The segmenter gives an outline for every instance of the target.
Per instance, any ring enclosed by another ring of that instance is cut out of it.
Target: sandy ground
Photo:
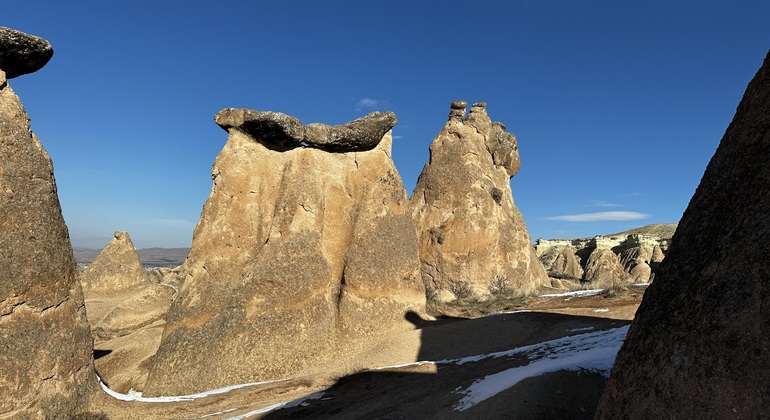
[[[529,378],[494,396],[463,411],[455,410],[463,395],[458,391],[489,375],[531,363],[523,356],[490,358],[461,364],[431,363],[382,369],[377,367],[408,364],[417,361],[439,361],[502,351],[593,331],[608,330],[629,324],[643,295],[645,287],[633,287],[619,297],[609,298],[602,296],[533,298],[526,303],[522,312],[500,314],[471,319],[457,318],[421,319],[415,316],[411,319],[418,329],[389,337],[367,351],[340,358],[340,364],[288,380],[246,387],[189,401],[171,402],[124,402],[102,392],[93,399],[91,411],[95,418],[128,419],[328,418],[343,419],[442,419],[447,418],[468,419],[579,419],[592,417],[607,378],[598,373],[562,370]],[[140,387],[147,363],[159,341],[162,325],[154,324],[128,335],[96,343],[96,368],[111,388],[127,393],[127,387]],[[291,407],[257,412],[268,407],[288,402]]]

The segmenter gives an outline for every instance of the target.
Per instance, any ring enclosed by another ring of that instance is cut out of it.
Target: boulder
[[[116,231],[113,238],[103,249],[97,257],[81,274],[81,281],[86,298],[108,296],[123,293],[129,290],[136,290],[150,286],[148,274],[144,268],[128,233],[121,231]]]
[[[5,72],[5,78],[10,79],[39,70],[50,60],[53,54],[53,50],[51,44],[45,39],[16,30],[9,28],[0,26],[0,69]]]
[[[504,124],[490,121],[484,103],[473,104],[469,114],[465,116],[466,102],[454,101],[451,106],[449,119],[430,146],[430,158],[423,169],[411,198],[412,216],[419,237],[421,272],[426,286],[435,289],[449,289],[458,284],[467,284],[475,295],[488,296],[490,287],[496,278],[505,278],[510,289],[517,295],[531,294],[538,287],[549,284],[545,269],[538,259],[521,214],[514,204],[509,182],[520,168],[517,141],[514,135],[505,131]]]
[[[596,248],[591,253],[587,259],[584,271],[584,281],[590,282],[590,287],[595,288],[607,288],[619,283],[627,283],[629,279],[628,275],[624,270],[617,255],[607,248]]]
[[[653,283],[647,290],[616,361],[596,414],[597,419],[635,418],[662,418],[683,419],[706,418],[770,418],[770,271],[765,244],[770,240],[770,113],[770,53],[749,85],[679,224],[665,259],[662,263]]]
[[[39,68],[46,62],[35,55],[26,55],[25,50],[29,37],[3,27],[0,31],[0,157],[0,285],[0,418],[68,418],[76,416],[84,407],[89,394],[96,391],[97,385],[93,364],[93,352],[91,334],[86,318],[83,295],[67,229],[61,213],[51,159],[36,136],[30,129],[30,121],[20,101],[6,81],[6,72],[13,77]]]
[[[420,279],[416,232],[411,221],[406,191],[391,158],[392,128],[395,116],[383,127],[381,115],[357,120],[339,128],[320,129],[302,125],[297,119],[281,113],[230,109],[220,112],[214,120],[229,132],[228,140],[213,165],[213,187],[194,232],[192,248],[180,271],[185,277],[169,313],[161,344],[152,364],[144,391],[145,395],[185,394],[239,383],[280,379],[322,366],[329,367],[373,342],[385,334],[415,328],[405,317],[408,312],[425,312],[425,289]],[[340,147],[296,144],[300,138],[315,145],[336,144]],[[378,143],[371,145],[369,135],[380,135]],[[344,136],[360,136],[361,143]]]

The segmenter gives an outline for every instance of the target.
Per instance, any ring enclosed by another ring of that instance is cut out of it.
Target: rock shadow
[[[529,363],[525,355],[509,357],[489,358],[479,361],[460,364],[451,363],[427,364],[379,370],[368,370],[342,377],[319,398],[305,401],[295,407],[280,409],[267,414],[264,418],[271,419],[306,418],[329,419],[441,419],[447,418],[470,419],[498,418],[511,419],[591,419],[607,379],[598,373],[559,371],[527,379],[487,400],[464,411],[454,410],[463,395],[458,390],[465,389],[477,380],[510,368]],[[631,321],[535,312],[518,312],[492,315],[473,319],[449,318],[427,320],[414,313],[408,313],[405,318],[421,330],[421,347],[417,359],[421,361],[441,361],[508,350],[576,334],[609,329],[627,325]]]

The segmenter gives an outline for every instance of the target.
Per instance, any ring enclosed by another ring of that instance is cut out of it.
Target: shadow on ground
[[[475,380],[529,362],[525,355],[512,357],[490,358],[460,365],[448,364],[429,365],[362,372],[341,378],[323,393],[322,398],[306,401],[300,406],[278,410],[267,414],[264,418],[273,419],[302,418],[327,419],[592,419],[600,395],[606,383],[606,378],[597,373],[560,371],[523,380],[514,386],[464,411],[454,410],[463,395],[455,391],[469,387]],[[586,332],[604,330],[627,325],[631,321],[537,312],[519,312],[462,320],[455,319],[425,320],[412,313],[406,318],[422,331],[418,360],[431,361],[453,359],[502,351]]]

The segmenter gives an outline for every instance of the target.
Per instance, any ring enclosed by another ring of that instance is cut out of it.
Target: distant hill
[[[137,250],[140,259],[144,267],[148,268],[159,267],[175,267],[181,265],[188,255],[190,248],[146,248]],[[89,265],[98,256],[101,251],[100,249],[92,249],[74,248],[74,255],[76,260],[79,265]]]
[[[657,237],[663,239],[667,239],[672,237],[678,225],[675,222],[670,224],[652,224],[639,227],[618,233],[603,235],[604,236],[616,236],[638,234]]]

